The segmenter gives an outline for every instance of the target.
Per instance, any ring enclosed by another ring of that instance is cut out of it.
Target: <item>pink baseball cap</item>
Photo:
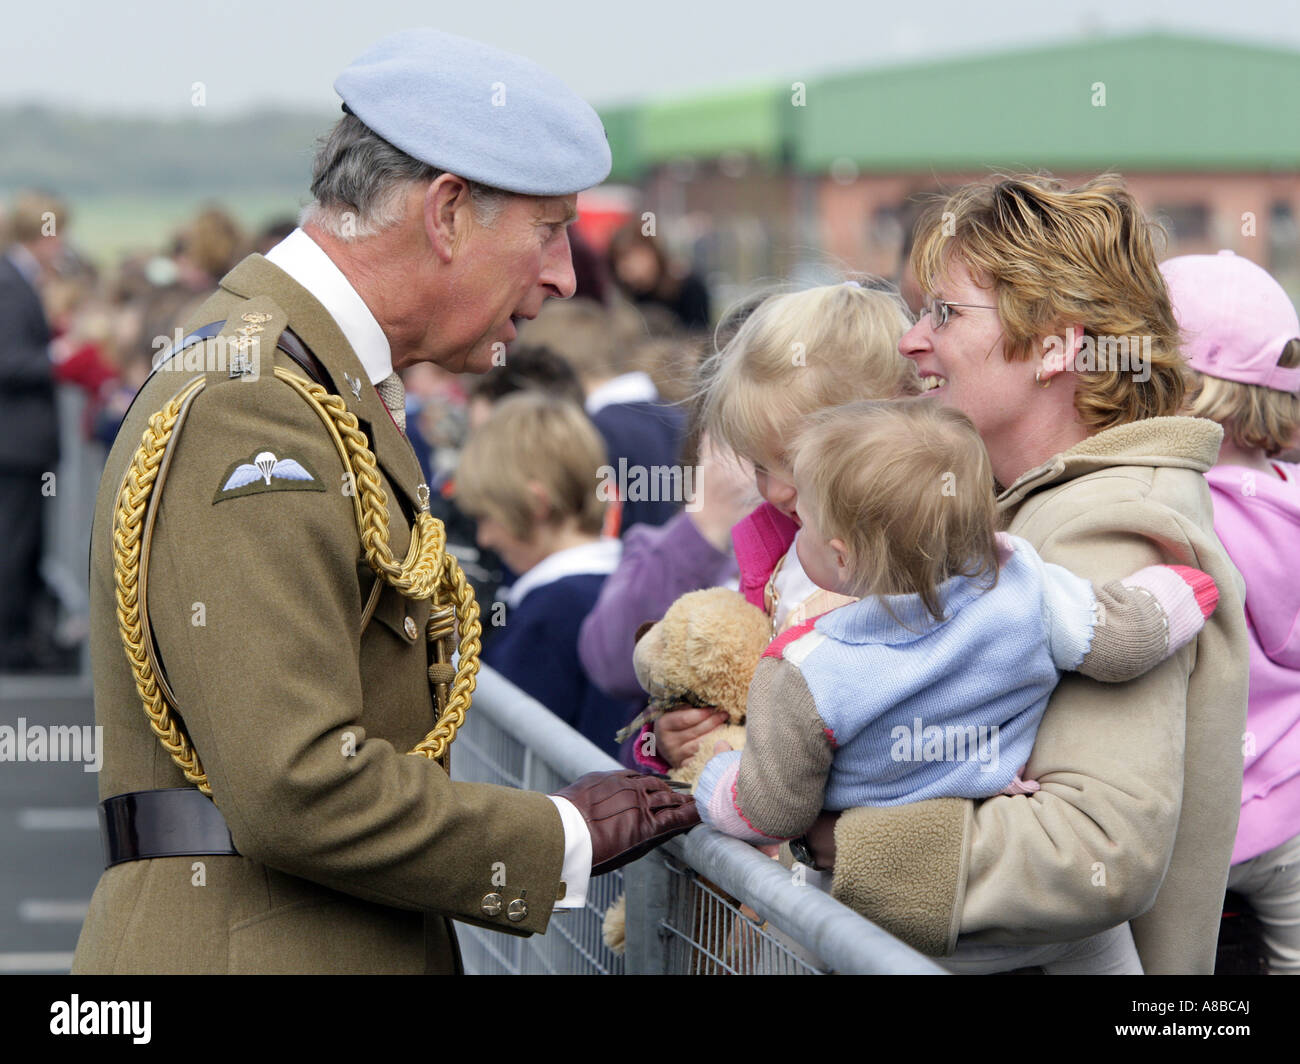
[[[1215,255],[1187,255],[1169,259],[1161,265],[1178,323],[1185,336],[1184,357],[1193,369],[1213,377],[1292,393],[1300,391],[1300,366],[1285,369],[1276,364],[1287,342],[1300,336],[1300,317],[1286,292],[1264,269],[1226,249]]]

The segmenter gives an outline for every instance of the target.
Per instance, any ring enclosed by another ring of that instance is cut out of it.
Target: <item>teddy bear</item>
[[[676,600],[659,622],[641,632],[634,650],[634,666],[638,681],[650,697],[649,708],[628,727],[634,731],[680,704],[715,707],[727,714],[727,722],[701,739],[696,754],[668,774],[670,779],[695,784],[719,739],[728,742],[735,750],[743,747],[748,689],[758,662],[771,639],[771,623],[764,613],[745,600],[739,593],[721,587],[687,593]]]
[[[727,721],[701,739],[694,755],[668,773],[670,779],[694,786],[720,739],[735,749],[744,748],[746,705],[749,686],[760,659],[772,637],[770,619],[738,593],[721,587],[687,593],[676,600],[660,621],[640,631],[634,652],[634,667],[639,682],[650,697],[649,706],[618,735],[620,742],[671,708],[682,705],[715,707],[727,714]],[[625,895],[616,900],[606,914],[603,933],[606,944],[616,952],[623,952],[625,923]],[[637,742],[652,741],[652,732]]]

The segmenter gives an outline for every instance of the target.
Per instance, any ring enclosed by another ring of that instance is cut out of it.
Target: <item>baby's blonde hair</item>
[[[1190,370],[1193,386],[1189,394],[1187,413],[1191,416],[1210,419],[1222,425],[1227,438],[1244,450],[1263,450],[1269,458],[1293,446],[1292,441],[1300,424],[1300,395],[1262,386],[1221,379]],[[1300,365],[1300,339],[1294,339],[1286,344],[1278,360],[1279,367],[1292,368]]]
[[[814,414],[793,447],[793,474],[799,489],[799,504],[825,538],[843,540],[853,584],[847,591],[858,596],[916,594],[936,621],[945,619],[938,588],[952,576],[988,577],[990,588],[996,581],[999,567],[995,537],[998,521],[991,465],[985,448],[969,417],[928,397],[891,401],[858,401]]]
[[[455,477],[455,497],[462,510],[473,517],[488,516],[499,521],[518,539],[528,539],[538,524],[534,511],[536,499],[529,485],[538,484],[550,510],[544,521],[558,525],[571,516],[577,520],[578,531],[596,535],[602,529],[605,506],[597,491],[598,470],[607,460],[603,439],[583,410],[576,403],[537,392],[522,392],[498,402],[487,421],[472,434],[460,458]]]
[[[815,411],[852,399],[885,399],[918,393],[919,383],[914,364],[899,353],[898,343],[913,321],[896,291],[847,283],[768,297],[748,317],[732,339],[703,367],[704,384],[699,396],[701,421],[710,435],[762,466],[789,468],[787,445],[802,420]]]

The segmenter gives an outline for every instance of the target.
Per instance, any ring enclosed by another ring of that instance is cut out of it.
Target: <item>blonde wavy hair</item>
[[[945,619],[938,588],[954,575],[987,579],[989,587],[996,583],[999,567],[995,537],[998,521],[990,459],[969,417],[924,397],[904,400],[851,402],[813,415],[793,447],[793,469],[800,505],[824,538],[843,540],[853,584],[848,593],[863,597],[871,595],[916,594],[937,622]]]
[[[890,287],[864,287],[852,282],[769,296],[754,309],[723,349],[708,359],[700,374],[704,383],[696,399],[701,423],[711,436],[762,467],[789,469],[788,445],[802,419],[816,411],[853,399],[885,399],[918,394],[919,383],[914,364],[899,353],[898,343],[913,321],[898,293]]]
[[[930,207],[920,223],[910,262],[924,292],[935,293],[952,255],[966,266],[977,283],[994,291],[1004,335],[1004,358],[1023,362],[1043,353],[1046,340],[1077,324],[1092,338],[1122,338],[1150,344],[1149,378],[1142,382],[1120,364],[1073,370],[1077,380],[1075,404],[1080,420],[1094,432],[1146,418],[1178,414],[1187,385],[1178,328],[1158,262],[1156,244],[1163,240],[1163,230],[1146,217],[1117,174],[1104,174],[1072,190],[1048,176],[1002,176],[993,183],[968,184]]]
[[[1300,395],[1267,387],[1222,379],[1191,370],[1192,385],[1187,404],[1187,415],[1213,420],[1222,426],[1227,438],[1243,450],[1263,450],[1266,456],[1273,457],[1294,446],[1293,441],[1300,426]],[[1279,366],[1292,369],[1300,364],[1300,339],[1293,339],[1285,345],[1278,361]]]
[[[488,516],[502,523],[514,538],[528,540],[538,525],[537,504],[543,502],[547,511],[540,521],[556,526],[573,517],[580,532],[600,534],[606,506],[597,493],[598,469],[608,461],[602,437],[583,410],[573,402],[536,392],[521,392],[497,403],[487,421],[471,435],[460,457],[455,476],[455,497],[463,512],[475,517]]]

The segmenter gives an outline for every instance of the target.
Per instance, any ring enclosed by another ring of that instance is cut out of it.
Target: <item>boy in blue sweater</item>
[[[902,804],[937,797],[983,798],[1002,792],[1031,795],[1038,784],[1018,778],[1061,670],[1078,670],[1098,680],[1120,682],[1145,672],[1196,636],[1218,599],[1210,576],[1182,566],[1152,566],[1099,590],[1060,567],[1044,563],[1027,542],[998,532],[992,473],[983,445],[966,415],[923,399],[845,404],[818,416],[797,441],[792,464],[801,527],[796,548],[804,571],[817,585],[860,600],[788,628],[766,651],[749,688],[746,749],[722,753],[708,763],[695,792],[703,820],[717,829],[760,845],[802,835],[823,808]],[[1028,963],[1061,964],[1060,971],[1141,971],[1126,923],[1083,944],[1065,944],[1047,957],[1002,947],[980,947],[960,970],[1002,970]]]
[[[577,656],[578,629],[596,602],[606,577],[619,565],[622,541],[601,536],[605,505],[596,493],[597,469],[606,462],[600,435],[575,402],[529,391],[502,400],[466,443],[456,474],[456,499],[462,510],[477,519],[478,545],[496,551],[518,578],[493,604],[483,606],[483,626],[499,626],[498,634],[483,650],[481,659],[614,757],[619,751],[612,737],[640,708],[638,703],[608,697],[589,680]]]

